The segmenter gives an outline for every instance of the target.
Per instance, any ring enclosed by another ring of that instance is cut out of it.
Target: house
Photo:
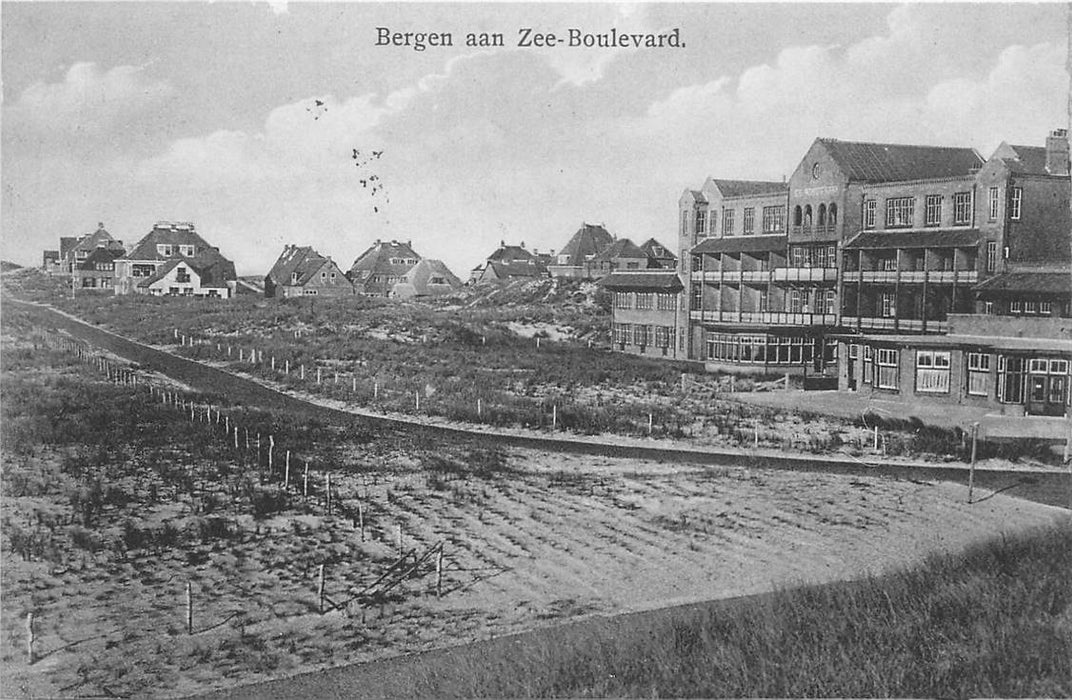
[[[518,279],[542,278],[548,275],[547,267],[549,254],[541,254],[537,251],[527,251],[523,242],[518,246],[508,245],[502,240],[499,247],[484,261],[470,272],[470,284],[477,284]]]
[[[43,257],[42,270],[51,276],[57,274],[61,271],[60,256],[59,250],[46,250],[43,251]]]
[[[463,284],[459,278],[452,273],[442,261],[433,259],[422,259],[406,273],[404,281],[396,284],[391,293],[392,297],[407,299],[439,296],[452,293],[461,288]]]
[[[400,242],[396,240],[384,241],[377,239],[374,244],[357,258],[346,274],[354,286],[356,293],[368,296],[389,297],[396,284],[406,282],[406,274],[421,260],[421,256],[414,251],[410,241]]]
[[[660,243],[654,238],[650,238],[639,246],[654,264],[649,263],[649,267],[665,269],[676,269],[678,264],[678,258],[671,250]]]
[[[594,258],[614,243],[614,237],[601,225],[582,223],[581,227],[558,253],[554,263],[547,268],[552,277],[595,279],[601,276],[598,271],[598,265],[594,262]]]
[[[310,246],[287,245],[269,272],[264,279],[264,296],[271,298],[288,298],[296,296],[351,296],[355,293],[353,284],[332,259],[321,255]]]
[[[115,294],[139,294],[195,296],[230,298],[235,294],[237,276],[233,262],[226,258],[197,233],[192,223],[161,221],[126,254],[115,260]]]
[[[50,274],[73,275],[81,277],[80,273],[93,273],[84,276],[94,281],[85,283],[86,288],[99,288],[104,285],[99,284],[101,276],[94,274],[99,271],[86,267],[87,258],[97,250],[104,250],[122,255],[125,250],[122,241],[115,239],[104,227],[104,223],[98,223],[98,228],[93,232],[77,237],[64,236],[60,238],[60,249],[56,251],[45,251],[44,270]],[[83,281],[79,279],[76,286],[83,287]]]
[[[651,259],[645,251],[627,238],[622,238],[614,242],[592,258],[593,267],[597,277],[602,277],[618,270],[629,271],[644,270],[655,266],[655,261]]]
[[[115,261],[123,255],[122,249],[103,247],[94,248],[86,257],[72,264],[72,283],[80,290],[93,290],[114,293],[115,267]]]
[[[678,313],[684,287],[676,271],[658,269],[614,271],[596,283],[612,293],[612,343],[614,349],[633,354],[683,360],[686,356],[685,336],[686,330]]]

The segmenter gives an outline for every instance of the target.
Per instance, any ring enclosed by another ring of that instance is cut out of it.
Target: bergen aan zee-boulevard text
[[[529,27],[521,27],[513,38],[515,47],[526,48],[685,48],[685,42],[681,39],[679,27],[662,33],[638,33],[622,31],[613,28],[605,32],[588,32],[572,27],[563,32],[550,32],[537,30]],[[424,51],[429,48],[461,46],[470,47],[505,47],[505,34],[496,32],[465,33],[464,41],[456,42],[452,32],[405,32],[393,31],[387,27],[376,27],[376,39],[375,46],[408,47],[415,51]]]

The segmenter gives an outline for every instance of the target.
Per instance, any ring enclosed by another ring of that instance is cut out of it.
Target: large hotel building
[[[1069,143],[1066,130],[1055,130],[1041,147],[1003,144],[986,160],[970,148],[848,142],[821,138],[813,143],[786,183],[708,178],[699,190],[686,189],[679,201],[680,302],[640,320],[677,329],[676,346],[662,348],[659,355],[702,362],[711,370],[805,374],[809,385],[964,403],[994,404],[1003,412],[1064,415],[1069,403],[1069,366],[1072,359],[1072,299]],[[603,284],[614,293],[614,335],[617,349],[637,352],[644,348],[626,340],[648,337],[634,327],[633,301],[671,290],[664,273],[652,273],[652,289],[645,289],[643,273],[619,280],[612,274]]]

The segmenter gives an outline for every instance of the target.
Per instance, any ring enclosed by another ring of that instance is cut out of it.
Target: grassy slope
[[[1070,696],[1072,692],[1072,593],[1067,576],[1072,567],[1072,524],[984,544],[953,558],[933,558],[917,569],[864,581],[784,591],[764,597],[683,607],[577,624],[370,668],[368,684],[357,682],[361,693],[399,697],[742,697],[867,697]]]

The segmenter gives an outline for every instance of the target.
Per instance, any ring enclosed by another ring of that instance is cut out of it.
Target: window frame
[[[1010,192],[1009,218],[1013,221],[1020,221],[1022,216],[1022,196],[1023,194],[1022,187],[1011,187]]]
[[[953,195],[954,209],[953,226],[970,226],[972,222],[973,196],[970,190],[965,192],[958,192]]]
[[[933,194],[925,196],[925,218],[924,225],[930,227],[936,227],[941,225],[942,195],[938,194]]]
[[[914,225],[914,209],[915,197],[911,196],[903,196],[901,197],[890,197],[886,199],[886,206],[885,229],[911,229]]]
[[[864,200],[864,227],[867,229],[872,229],[876,228],[877,214],[877,199],[872,198]]]

